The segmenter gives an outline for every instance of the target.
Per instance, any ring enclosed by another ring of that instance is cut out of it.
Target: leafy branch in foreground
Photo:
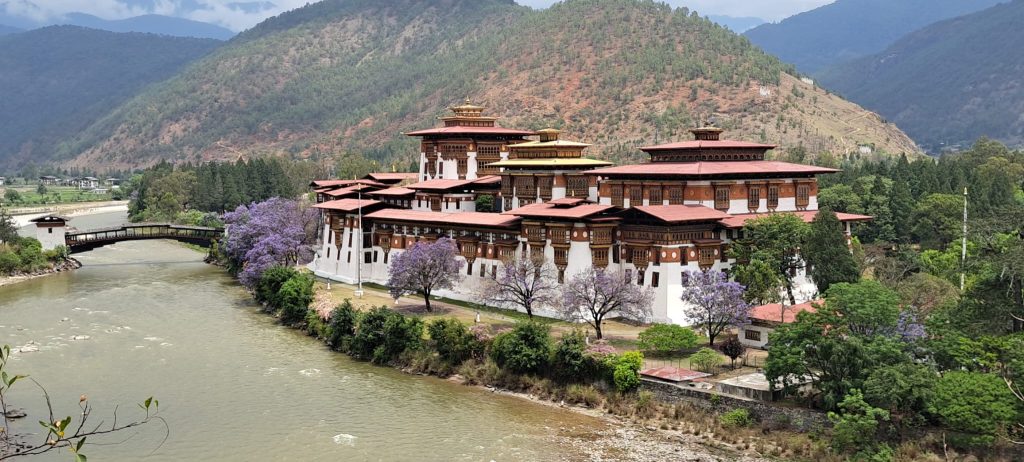
[[[73,419],[70,415],[60,420],[55,417],[50,397],[45,388],[34,379],[30,379],[40,388],[46,401],[48,420],[38,422],[47,431],[42,442],[34,445],[23,441],[19,441],[10,432],[9,422],[11,418],[7,408],[6,393],[16,382],[29,377],[22,375],[10,375],[5,369],[11,354],[9,345],[4,345],[0,350],[0,411],[3,417],[4,426],[0,430],[0,460],[42,454],[58,448],[67,448],[75,457],[75,462],[87,462],[87,457],[82,452],[88,437],[116,433],[144,425],[153,421],[160,421],[165,426],[165,435],[157,450],[169,436],[169,428],[165,420],[159,414],[159,400],[150,397],[138,405],[145,413],[143,418],[125,423],[118,423],[118,408],[114,407],[112,423],[108,426],[102,420],[94,426],[87,425],[93,410],[86,395],[80,395],[79,402],[80,413],[77,426],[72,425]]]

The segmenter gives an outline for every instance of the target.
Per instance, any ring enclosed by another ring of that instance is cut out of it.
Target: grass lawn
[[[38,193],[35,185],[30,185],[26,186],[5,186],[4,189],[13,189],[19,193],[20,199],[16,202],[8,202],[5,197],[0,197],[6,205],[14,207],[40,205],[81,202],[102,201],[108,201],[112,199],[111,193],[99,194],[91,193],[87,191],[73,187],[59,186],[48,186],[46,195],[41,195]]]

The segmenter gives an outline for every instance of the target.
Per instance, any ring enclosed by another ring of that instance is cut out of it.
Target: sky
[[[69,12],[80,12],[90,14],[106,19],[118,19],[145,14],[161,14],[180,17],[217,24],[238,31],[251,27],[266,18],[305,5],[309,0],[77,0],[0,0],[0,12],[8,15],[31,18],[37,21],[47,21]],[[673,7],[686,6],[704,15],[725,15],[737,17],[757,17],[770,21],[778,21],[794,14],[821,6],[834,0],[667,0]],[[516,0],[521,4],[537,8],[547,7],[557,0]]]

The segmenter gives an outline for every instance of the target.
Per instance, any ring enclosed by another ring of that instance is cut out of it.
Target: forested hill
[[[904,35],[938,21],[982,10],[1005,0],[838,0],[833,3],[790,17],[778,23],[761,25],[744,33],[752,42],[786,62],[794,64],[801,72],[814,74],[829,66],[881,51]]]
[[[1024,41],[1024,1],[1017,0],[967,16],[938,23],[905,37],[881,53],[833,69],[821,76],[822,84],[839,92],[895,122],[916,140],[932,149],[948,147],[969,147],[979,136],[987,136],[1012,145],[1024,144],[1024,51],[1021,45]]]
[[[30,161],[41,162],[50,158],[59,140],[86,127],[131,97],[147,85],[174,75],[187,63],[206,54],[221,43],[215,40],[166,37],[148,34],[121,34],[69,26],[54,26],[0,37],[0,167],[18,165]]]
[[[502,125],[532,128],[559,126],[571,137],[596,144],[591,153],[615,160],[636,155],[638,145],[690,137],[686,130],[713,113],[732,137],[837,153],[853,151],[862,143],[890,152],[916,152],[916,146],[902,132],[860,108],[795,79],[787,65],[757,49],[745,39],[697,15],[648,0],[570,0],[536,12],[507,0],[327,0],[275,17],[242,34],[177,77],[150,89],[73,138],[59,150],[61,161],[75,165],[140,166],[166,159],[196,161],[268,154],[313,157],[357,150],[379,160],[406,162],[414,159],[417,144],[400,133],[435,126],[446,107],[467,98],[489,107],[488,112],[503,117]]]
[[[19,32],[23,31],[21,29],[14,27],[1,24],[0,25],[0,36]]]

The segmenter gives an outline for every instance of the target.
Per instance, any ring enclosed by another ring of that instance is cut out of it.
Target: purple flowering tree
[[[725,274],[718,270],[710,271],[688,271],[683,274],[683,289],[682,300],[688,304],[683,313],[696,324],[703,327],[708,338],[710,347],[714,345],[714,339],[729,326],[740,327],[748,323],[748,318],[751,308],[744,300],[744,287],[738,283],[729,281]]]
[[[460,269],[464,263],[457,258],[458,250],[454,240],[447,238],[443,238],[433,242],[418,242],[394,258],[389,268],[388,284],[391,296],[396,299],[404,295],[417,293],[423,295],[426,311],[432,311],[430,300],[431,293],[440,289],[451,289],[459,279]]]
[[[591,268],[572,277],[568,284],[564,285],[562,293],[563,301],[561,308],[564,319],[575,321],[584,321],[594,327],[597,338],[603,339],[602,322],[610,315],[615,314],[623,318],[639,321],[644,321],[650,318],[654,292],[650,289],[634,284],[621,273],[611,272],[603,268]]]
[[[478,297],[486,303],[500,307],[516,309],[521,308],[532,318],[534,307],[556,304],[558,296],[557,285],[553,274],[554,270],[541,254],[533,256],[527,256],[504,262],[500,273],[493,279],[481,285],[481,292]]]
[[[307,260],[312,256],[312,247],[315,242],[318,212],[302,202],[278,198],[273,198],[262,202],[239,206],[233,211],[225,214],[223,218],[226,225],[226,234],[220,249],[232,270],[236,272],[241,282],[248,287],[253,287],[266,269],[276,265],[291,266]]]

